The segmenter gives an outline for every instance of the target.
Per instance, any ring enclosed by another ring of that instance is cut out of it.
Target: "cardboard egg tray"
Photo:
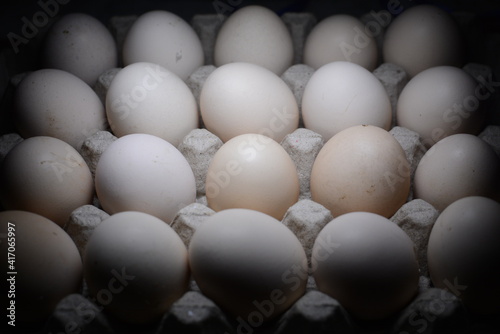
[[[183,297],[175,303],[159,322],[140,326],[123,323],[106,314],[101,305],[89,295],[84,282],[82,292],[62,299],[47,322],[23,328],[24,332],[43,333],[250,333],[274,333],[278,334],[307,333],[497,333],[500,326],[494,318],[473,316],[467,312],[457,296],[464,287],[458,282],[451,282],[447,290],[434,288],[429,278],[426,261],[426,247],[430,231],[440,212],[424,201],[416,198],[410,193],[407,201],[391,219],[403,229],[415,243],[421,272],[419,295],[396,316],[381,321],[363,322],[352,318],[336,300],[317,290],[314,280],[309,274],[307,292],[286,313],[274,320],[265,323],[265,314],[251,319],[233,319],[202,294],[194,281]],[[304,128],[301,122],[300,128],[286,137],[281,143],[296,165],[300,181],[300,200],[290,208],[282,220],[298,237],[310,259],[312,245],[318,233],[333,217],[327,209],[311,200],[309,189],[309,176],[315,158],[324,143],[320,135]],[[192,131],[178,147],[190,164],[195,175],[197,188],[197,201],[179,211],[171,225],[187,246],[194,231],[214,211],[207,206],[204,184],[209,162],[223,143],[205,128],[201,127]],[[285,13],[282,17],[293,37],[296,63],[281,76],[293,92],[299,105],[304,87],[315,70],[300,63],[305,38],[317,21],[314,15],[309,13]],[[205,53],[205,65],[193,72],[187,82],[197,100],[205,80],[214,69],[212,55],[216,34],[224,20],[219,14],[194,15],[191,24],[200,37]],[[97,197],[92,204],[75,209],[64,229],[73,239],[81,254],[93,229],[109,215],[101,209]],[[408,79],[403,70],[394,64],[381,64],[374,72],[387,90],[394,110],[398,96]],[[100,156],[116,138],[110,132],[102,131],[88,137],[79,151],[93,173]],[[412,175],[425,150],[417,133],[394,125],[390,132],[402,146],[411,165]],[[112,17],[108,25],[120,48],[128,28],[137,16]],[[0,163],[10,149],[23,139],[8,126],[2,126],[3,134],[0,138]],[[500,156],[500,127],[492,122],[479,136],[491,145]],[[94,88],[103,101],[112,78],[120,69],[111,69],[102,74]],[[468,64],[463,68],[475,77],[492,75],[490,66],[476,64]],[[22,73],[9,76],[11,92],[22,77]],[[9,94],[5,94],[3,102],[5,109],[11,108]],[[497,97],[493,97],[489,108],[494,109]],[[367,15],[361,18],[368,21],[371,17]]]

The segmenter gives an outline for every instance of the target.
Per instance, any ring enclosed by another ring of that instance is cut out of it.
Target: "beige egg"
[[[385,89],[378,79],[370,72],[359,65],[343,61],[337,61],[323,66],[314,73],[306,85],[302,100],[302,111],[305,127],[320,134],[325,142],[337,133],[351,126],[366,124],[373,125],[389,130],[391,125],[392,115],[390,100]]]
[[[193,276],[204,295],[216,302],[221,308],[236,318],[238,332],[248,332],[281,314],[305,293],[307,278],[307,261],[305,253],[298,239],[288,228],[272,217],[257,211],[245,209],[231,209],[218,212],[208,218],[195,232],[189,246],[189,259]]]
[[[401,66],[411,77],[426,69],[440,65],[460,66],[464,57],[464,47],[460,31],[457,24],[449,14],[436,6],[428,5],[419,5],[407,9],[395,19],[388,27],[384,36],[383,53],[384,61]]]
[[[328,63],[336,61],[348,61],[359,65],[370,71],[374,70],[378,62],[378,54],[376,42],[371,33],[367,30],[362,22],[353,16],[342,14],[329,16],[318,23],[307,36],[304,47],[304,63],[316,69]]]
[[[414,189],[415,197],[425,200],[439,210],[443,210],[452,203],[461,198],[471,196],[480,196],[496,198],[500,198],[500,194],[498,190],[500,186],[500,160],[492,148],[486,142],[475,136],[468,134],[457,134],[442,139],[427,151],[419,163],[415,172],[414,183]]]
[[[310,184],[312,199],[329,209],[335,217],[348,212],[361,211],[371,212],[390,218],[406,201],[410,187],[410,168],[403,149],[390,133],[380,128],[373,126],[362,125],[348,128],[340,132],[329,140],[320,151],[313,165]]]
[[[399,96],[397,107],[397,121],[399,125],[419,133],[424,144],[429,147],[444,137],[458,133],[478,134],[481,130],[485,119],[485,109],[481,107],[481,101],[484,100],[479,84],[467,73],[461,69],[450,66],[439,66],[422,71],[408,82]]]
[[[158,64],[179,76],[182,80],[186,80],[192,72],[204,64],[204,54],[200,39],[191,26],[180,17],[170,12],[161,10],[154,10],[143,14],[134,22],[126,36],[123,47],[123,63],[127,65],[137,62],[148,62]]]
[[[249,133],[257,133],[275,139],[278,143],[288,134],[297,129],[299,121],[298,105],[292,92],[285,82],[272,72],[258,65],[247,63],[231,63],[222,66],[213,71],[207,79],[203,86],[200,97],[200,108],[203,121],[207,129],[225,142],[238,135]]]
[[[216,211],[232,208],[246,208],[263,212],[277,219],[281,220],[290,206],[297,202],[299,194],[299,183],[297,171],[294,163],[286,151],[277,143],[269,137],[256,134],[246,134],[235,137],[227,142],[216,152],[208,168],[205,186],[208,206]]]
[[[430,274],[434,286],[450,291],[461,298],[470,311],[481,314],[500,314],[498,281],[500,277],[500,244],[497,239],[500,234],[500,204],[492,199],[476,196],[462,198],[449,205],[440,215],[434,225],[430,235],[427,253]]]
[[[97,19],[89,15],[81,13],[71,13],[63,16],[52,25],[45,38],[42,51],[42,64],[44,68],[54,68],[66,71],[75,75],[87,83],[88,85],[93,86],[101,74],[107,70],[117,66],[117,50],[115,40],[106,26]]]
[[[286,69],[292,65],[294,53],[291,35],[284,23],[274,12],[267,8],[253,5],[244,7],[234,12],[224,23],[218,32],[214,48],[214,62],[217,67],[226,64],[234,62],[247,62],[262,66],[280,76]]]
[[[170,143],[158,137],[147,134],[131,134],[119,138],[106,149],[100,158],[95,173],[95,183],[97,195],[104,210],[111,214],[126,211],[138,211],[150,214],[170,223],[180,209],[195,201],[196,195],[196,190],[194,174],[189,164],[182,154]]]
[[[46,218],[34,213],[23,211],[1,211],[0,216],[0,234],[5,237],[0,238],[0,254],[2,254],[2,272],[7,274],[0,285],[4,294],[4,298],[11,310],[3,311],[7,317],[3,321],[13,321],[17,328],[22,328],[22,323],[31,323],[45,321],[52,313],[58,302],[69,294],[79,293],[82,281],[82,264],[78,250],[72,240],[61,227]]]
[[[25,138],[36,136],[49,136],[58,138],[78,149],[86,138],[99,131],[107,128],[107,122],[104,107],[98,96],[83,80],[68,72],[56,69],[41,69],[28,74],[17,87],[14,100],[15,109],[14,118],[16,128],[20,135]]]
[[[164,139],[177,147],[185,136],[192,130],[198,127],[198,108],[195,98],[185,82],[172,72],[157,64],[142,62],[137,62],[129,65],[122,69],[113,79],[106,95],[106,112],[111,129],[115,135],[119,137],[134,133],[147,133]]]
[[[87,244],[84,255],[84,275],[93,301],[104,306],[106,310],[124,322],[133,323],[144,323],[157,320],[169,309],[173,302],[180,298],[187,289],[189,277],[189,270],[187,249],[180,238],[170,226],[163,221],[146,213],[136,212],[121,212],[106,219],[94,230]]]
[[[419,269],[413,243],[403,230],[394,223],[383,217],[369,212],[352,212],[337,217],[326,225],[321,231],[315,241],[312,253],[312,262],[313,274],[319,290],[335,298],[356,318],[364,320],[373,320],[387,318],[395,314],[408,304],[418,293]]]
[[[7,155],[3,163],[0,175],[0,196],[3,207],[8,210],[20,210],[33,212],[48,218],[62,227],[67,222],[72,211],[81,206],[92,203],[94,192],[94,184],[90,170],[80,154],[68,144],[56,138],[39,136],[26,139],[13,148]]]

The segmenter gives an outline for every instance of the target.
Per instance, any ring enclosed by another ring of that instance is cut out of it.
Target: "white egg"
[[[80,154],[68,144],[56,138],[42,136],[38,136],[24,140],[13,148],[6,156],[2,166],[0,177],[1,184],[0,195],[2,206],[8,210],[20,210],[33,212],[48,218],[62,227],[66,224],[72,211],[81,206],[92,203],[94,192],[94,184],[90,170]]]
[[[106,112],[111,129],[115,135],[119,137],[134,133],[147,133],[165,139],[176,147],[189,132],[198,127],[198,108],[195,98],[185,82],[172,72],[157,64],[142,62],[138,62],[127,66],[118,72],[111,83],[106,96]]]
[[[237,319],[239,333],[250,333],[247,328],[256,328],[283,313],[304,294],[307,280],[307,258],[301,244],[295,235],[279,221],[263,213],[247,209],[228,209],[216,213],[208,218],[195,232],[189,246],[189,259],[193,276],[204,295],[212,300]]]
[[[492,148],[486,142],[475,136],[468,134],[457,134],[442,139],[427,151],[419,163],[415,172],[414,183],[415,197],[423,199],[439,210],[444,210],[448,205],[461,198],[469,196],[482,196],[495,198],[500,195],[498,191],[500,184],[500,160]]]
[[[328,63],[336,61],[348,61],[359,65],[370,71],[374,70],[378,62],[377,58],[378,54],[376,42],[360,20],[350,15],[338,14],[326,18],[319,22],[312,30],[307,37],[304,47],[304,63],[316,69]]]
[[[77,76],[92,87],[98,78],[104,71],[117,66],[117,50],[115,41],[109,30],[97,19],[89,15],[81,13],[71,13],[63,16],[51,26],[45,38],[42,53],[42,65],[46,68],[54,68],[67,71]]]
[[[401,14],[391,23],[386,32],[384,37],[383,52],[384,61],[401,66],[411,77],[428,68],[444,65],[460,66],[464,55],[464,47],[460,31],[458,25],[449,14],[436,6],[428,5],[417,5],[406,10]]]
[[[104,210],[111,214],[126,211],[138,211],[150,214],[170,223],[178,211],[189,204],[194,202],[196,197],[195,179],[190,166],[184,157],[173,145],[158,137],[147,134],[131,134],[118,139],[105,150],[98,163],[95,174],[95,183],[97,195]]]
[[[226,64],[234,62],[247,62],[256,64],[268,69],[278,75],[281,75],[286,69],[292,65],[293,59],[293,47],[291,35],[284,23],[276,14],[267,8],[253,5],[241,8],[232,14],[223,24],[218,33],[214,48],[214,61],[216,66],[220,66]]]
[[[373,213],[363,212],[352,212],[337,217],[327,224],[318,235],[313,246],[312,257],[313,274],[319,290],[335,298],[356,318],[364,320],[373,320],[387,318],[395,314],[408,304],[416,295],[418,291],[419,269],[413,243],[406,233],[394,223],[388,219]]]
[[[33,212],[8,210],[0,212],[0,253],[4,259],[1,265],[2,273],[16,272],[12,275],[4,275],[0,287],[5,294],[4,301],[13,301],[13,311],[3,311],[7,318],[4,322],[11,321],[18,326],[14,328],[23,328],[23,325],[37,324],[48,319],[61,299],[71,294],[79,293],[82,282],[82,264],[78,250],[73,241],[63,229],[52,221]],[[11,253],[12,262],[8,261],[8,252]],[[7,299],[8,294],[12,293],[12,297]]]
[[[21,136],[25,138],[36,136],[50,136],[63,140],[78,149],[86,138],[99,131],[107,128],[107,122],[104,107],[101,101],[94,91],[83,80],[68,72],[55,69],[41,69],[28,74],[17,87],[14,100],[15,108],[14,118],[16,127]]]
[[[458,133],[478,134],[482,127],[485,116],[485,109],[481,107],[482,93],[479,84],[467,73],[463,70],[452,66],[438,66],[422,71],[408,82],[399,96],[397,107],[397,124],[419,133],[424,144],[429,147],[444,137]]]
[[[242,134],[253,133],[264,135],[279,142],[288,134],[298,128],[299,116],[298,106],[294,96],[287,84],[277,75],[261,66],[249,63],[230,63],[219,67],[210,74],[203,86],[200,97],[200,106],[202,118],[207,129],[225,142],[234,137]]]
[[[471,312],[482,314],[500,314],[500,306],[498,302],[500,295],[498,284],[500,277],[500,244],[498,240],[500,233],[500,203],[488,198],[476,196],[462,198],[452,203],[440,214],[431,231],[427,252],[430,275],[434,286],[450,291],[462,299],[464,303]]]
[[[305,127],[320,134],[325,142],[337,133],[349,127],[362,124],[373,125],[389,130],[391,125],[392,115],[390,100],[385,89],[378,79],[370,72],[361,66],[353,63],[342,61],[336,61],[323,66],[314,73],[306,85],[302,99],[302,111]]]
[[[125,39],[123,47],[123,63],[127,65],[137,62],[149,62],[159,64],[179,76],[182,80],[186,80],[190,74],[203,65],[204,59],[203,49],[199,38],[191,26],[180,17],[170,12],[159,10],[154,10],[141,15],[134,23],[128,32]]]
[[[107,311],[126,323],[144,323],[156,321],[169,309],[173,302],[180,298],[187,289],[189,274],[188,255],[187,250],[181,239],[170,226],[163,221],[146,213],[129,211],[115,214],[103,221],[93,232],[86,247],[84,255],[84,275],[93,301],[104,306]]]

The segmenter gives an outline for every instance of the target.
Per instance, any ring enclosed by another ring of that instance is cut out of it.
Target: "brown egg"
[[[360,125],[348,128],[335,135],[323,146],[314,163],[311,174],[311,189],[312,199],[326,207],[336,216],[349,212],[358,211],[372,212],[388,217],[392,216],[406,201],[410,187],[410,172],[409,165],[404,152],[400,145],[389,132],[375,126]]]
[[[222,146],[216,153],[209,166],[206,181],[206,192],[208,205],[216,211],[232,208],[245,208],[260,211],[281,220],[290,206],[297,202],[299,194],[299,183],[297,171],[294,163],[283,147],[269,137],[256,134],[244,134],[231,139]]]

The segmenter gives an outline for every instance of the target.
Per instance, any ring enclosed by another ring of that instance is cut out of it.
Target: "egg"
[[[158,64],[172,72],[185,81],[193,71],[204,64],[204,54],[200,39],[191,26],[180,17],[170,12],[161,10],[154,10],[142,14],[132,25],[126,35],[123,46],[123,61],[125,66],[137,62],[149,62]]]
[[[39,136],[27,139],[16,145],[5,157],[0,174],[0,197],[3,207],[8,210],[20,210],[34,212],[49,219],[62,227],[67,222],[72,211],[81,206],[92,203],[94,192],[94,184],[90,170],[80,154],[68,144],[58,139],[50,137]]]
[[[122,212],[113,215],[103,221],[93,232],[86,247],[84,255],[84,274],[92,299],[98,304],[104,306],[107,311],[126,323],[145,323],[157,320],[169,309],[173,302],[180,298],[187,289],[189,278],[188,254],[185,246],[174,230],[162,220],[148,214],[139,212]]]
[[[464,47],[461,34],[457,24],[449,14],[436,6],[428,5],[418,5],[408,9],[394,19],[387,29],[384,36],[383,49],[383,57],[385,62],[392,63],[400,66],[412,77],[424,70],[432,67],[444,65],[461,66],[464,56]]]
[[[498,284],[500,276],[500,246],[498,239],[500,232],[500,204],[492,199],[476,196],[462,198],[454,202],[444,209],[434,224],[430,235],[427,252],[430,275],[434,286],[447,290],[461,298],[468,309],[474,313],[483,314],[500,314],[500,308],[498,302],[500,295]]]
[[[368,124],[380,127],[386,130],[390,129],[392,118],[391,104],[385,89],[378,79],[370,72],[359,65],[343,61],[337,61],[325,65],[315,71],[305,87],[302,102],[302,114],[305,127],[321,135],[325,142],[342,130],[355,125]]]
[[[258,133],[274,139],[279,142],[288,134],[297,129],[299,121],[298,105],[292,92],[285,82],[274,73],[258,65],[247,63],[230,63],[219,67],[212,72],[204,83],[200,95],[200,106],[201,114],[205,127],[220,138],[224,142],[236,136],[247,133]]]
[[[214,48],[214,62],[217,67],[234,62],[247,62],[259,65],[279,75],[292,65],[294,53],[292,39],[289,31],[282,20],[271,10],[262,6],[246,6],[237,10],[224,22],[217,35]]]
[[[423,71],[411,79],[403,89],[399,97],[397,105],[397,124],[416,132],[420,135],[423,142],[428,148],[444,137],[458,133],[478,134],[481,130],[485,119],[485,109],[481,107],[481,95],[479,84],[467,73],[461,69],[450,66],[438,66]]]
[[[338,61],[348,61],[359,65],[370,71],[374,70],[378,62],[378,54],[376,42],[371,33],[367,30],[362,22],[353,16],[342,14],[337,14],[326,18],[321,21],[315,26],[307,36],[304,46],[304,63],[316,69],[331,62]]]
[[[196,100],[185,82],[172,72],[157,64],[142,62],[138,62],[129,65],[119,71],[112,81],[106,96],[106,112],[109,123],[114,134],[119,137],[134,133],[145,133],[157,136],[166,140],[177,147],[185,136],[192,130],[198,127],[198,109]]]
[[[500,159],[489,145],[478,137],[468,134],[457,134],[442,139],[427,151],[419,163],[415,172],[414,181],[414,188],[415,196],[426,201],[439,210],[443,210],[452,203],[461,198],[471,196],[482,196],[496,198],[500,198],[498,190],[500,183]]]
[[[287,152],[277,142],[266,136],[255,134],[245,134],[233,138],[224,144],[215,154],[208,168],[205,186],[208,206],[216,211],[232,208],[246,208],[263,212],[277,219],[281,220],[290,206],[297,202],[299,194],[299,182],[296,167]]]
[[[82,281],[82,264],[78,250],[72,240],[61,227],[50,220],[37,214],[25,211],[10,210],[0,212],[0,234],[4,237],[0,238],[0,252],[3,258],[2,265],[2,272],[6,274],[0,285],[5,295],[4,299],[14,311],[3,311],[8,316],[6,321],[13,321],[18,326],[14,328],[23,328],[22,324],[46,321],[52,313],[59,301],[68,295],[79,292]]]
[[[298,239],[287,227],[277,220],[261,212],[245,209],[229,209],[218,212],[211,216],[195,231],[189,246],[189,259],[193,276],[202,292],[236,319],[238,332],[248,332],[281,314],[305,293],[307,278],[307,261],[305,253]]]
[[[50,136],[63,140],[78,149],[86,138],[99,131],[107,129],[107,122],[104,107],[101,101],[94,91],[83,81],[71,73],[56,69],[40,69],[29,74],[21,81],[16,90],[14,100],[15,111],[13,116],[16,128],[20,135],[25,138],[36,136]]]
[[[89,15],[81,13],[71,13],[63,16],[52,25],[45,38],[42,50],[42,66],[45,68],[53,68],[63,70],[71,73],[75,75],[91,86],[93,86],[101,74],[107,70],[118,66],[117,55],[117,49],[115,41],[109,30],[97,19]]]
[[[104,210],[110,214],[126,211],[138,211],[150,214],[159,218],[169,224],[179,210],[195,201],[196,195],[196,190],[194,174],[189,164],[182,154],[171,144],[161,138],[147,134],[130,134],[117,139],[102,154],[97,165],[95,175],[95,183],[97,195]]]
[[[378,127],[365,125],[351,127],[340,132],[334,136],[323,146],[315,160],[312,168],[310,186],[312,199],[329,209],[334,217],[350,212],[361,211],[371,212],[390,218],[406,201],[410,188],[410,168],[403,149],[390,133]]]
[[[403,230],[386,218],[373,213],[363,212],[352,212],[337,217],[330,222],[321,230],[314,243],[312,254],[312,262],[313,274],[319,290],[338,300],[343,307],[355,318],[363,320],[375,320],[387,318],[395,314],[408,304],[418,293],[419,269],[413,243]]]

